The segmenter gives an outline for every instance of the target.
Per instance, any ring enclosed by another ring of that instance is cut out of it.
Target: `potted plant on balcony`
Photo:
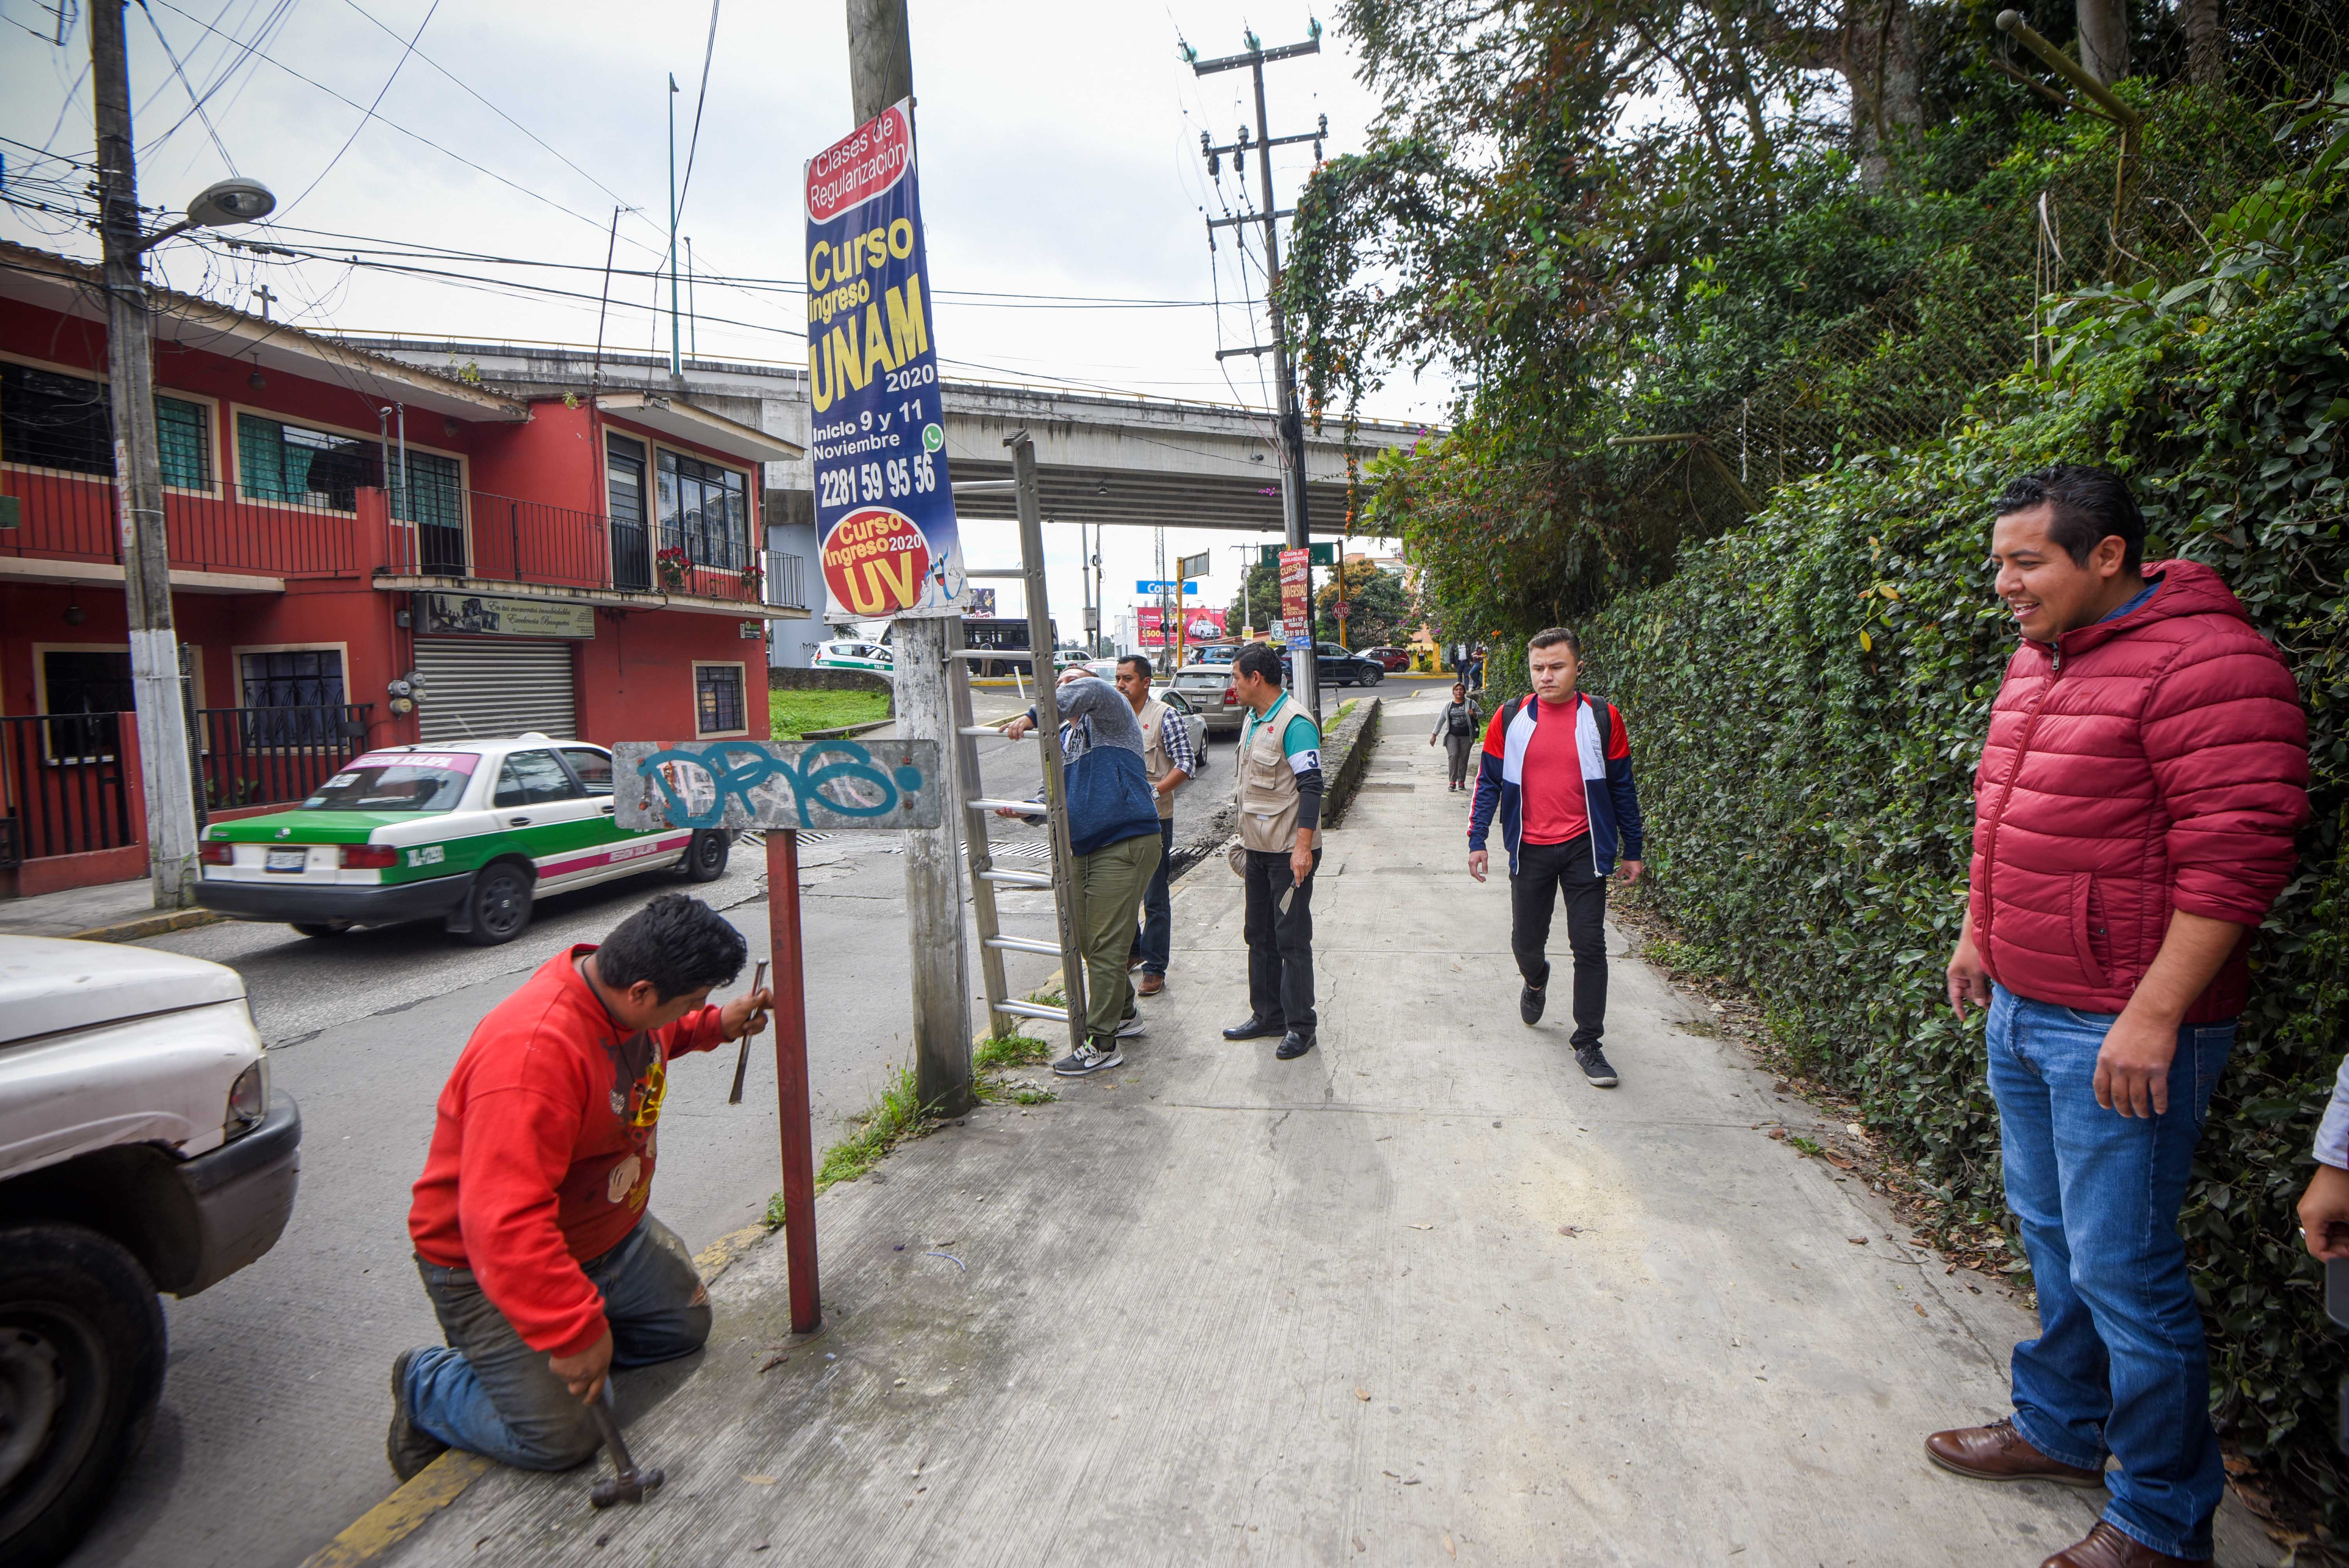
[[[755,601],[761,597],[761,590],[764,573],[760,562],[754,556],[747,562],[740,573],[740,582],[746,595],[750,599]]]
[[[677,593],[684,588],[690,565],[684,548],[672,546],[659,550],[655,555],[655,567],[660,588],[667,593]]]

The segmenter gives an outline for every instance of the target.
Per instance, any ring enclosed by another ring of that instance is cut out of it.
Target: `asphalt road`
[[[440,1339],[413,1265],[405,1227],[409,1186],[422,1165],[439,1089],[475,1024],[536,967],[574,942],[593,941],[649,899],[683,884],[657,872],[543,901],[524,935],[502,948],[466,948],[429,924],[360,931],[333,940],[304,940],[284,926],[234,923],[171,934],[148,944],[229,964],[244,976],[255,1021],[270,1047],[274,1084],[300,1101],[305,1123],[301,1194],[288,1229],[270,1254],[204,1294],[166,1305],[171,1343],[167,1387],[151,1435],[101,1524],[69,1561],[74,1568],[293,1568],[393,1488],[383,1449],[389,1362],[401,1348]],[[891,1068],[910,1059],[907,938],[899,834],[872,831],[806,843],[802,855],[812,1097],[819,1150],[840,1135],[843,1119],[871,1103]],[[780,1182],[773,1059],[756,1051],[743,1105],[727,1106],[732,1053],[687,1059],[670,1078],[653,1208],[695,1250],[759,1218]],[[763,855],[743,843],[724,878],[699,890],[762,954],[769,944]],[[1024,797],[1039,786],[1035,743],[982,742],[988,793]],[[1231,790],[1231,741],[1221,740],[1201,782],[1178,800],[1178,828],[1202,827]],[[1050,895],[1029,892],[1004,896],[1006,930],[1050,938]],[[1016,991],[1039,986],[1055,966],[1050,959],[1007,954]],[[1003,717],[1021,707],[1009,690],[974,693],[980,718]],[[1031,830],[991,820],[997,840],[1034,839]]]

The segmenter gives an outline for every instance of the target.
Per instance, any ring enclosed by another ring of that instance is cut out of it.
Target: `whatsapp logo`
[[[944,442],[943,429],[936,422],[925,426],[922,434],[923,448],[926,451],[935,453],[942,449]]]

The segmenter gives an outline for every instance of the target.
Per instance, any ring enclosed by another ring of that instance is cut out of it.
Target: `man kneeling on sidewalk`
[[[698,1350],[712,1326],[709,1300],[683,1242],[647,1211],[668,1060],[762,1030],[771,995],[764,990],[709,1007],[708,992],[739,975],[747,950],[744,937],[708,905],[681,893],[657,898],[613,931],[601,946],[574,945],[550,960],[478,1025],[440,1097],[435,1129],[409,1220],[419,1270],[448,1344],[403,1351],[393,1362],[388,1459],[403,1481],[450,1446],[526,1469],[564,1470],[593,1456],[601,1439],[587,1402],[599,1397],[607,1368],[642,1367]]]

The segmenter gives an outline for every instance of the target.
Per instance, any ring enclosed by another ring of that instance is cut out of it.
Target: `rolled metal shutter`
[[[572,645],[568,641],[418,636],[415,640],[416,668],[425,680],[428,694],[420,708],[420,739],[429,743],[510,737],[534,730],[557,739],[578,738]]]

